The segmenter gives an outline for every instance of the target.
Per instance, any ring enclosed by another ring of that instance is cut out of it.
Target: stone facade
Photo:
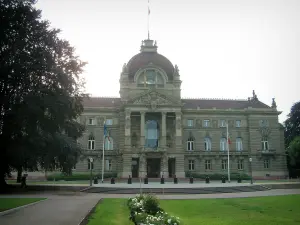
[[[105,138],[104,155],[104,173],[116,173],[118,177],[139,176],[159,177],[162,173],[166,177],[185,177],[187,172],[202,174],[227,174],[227,123],[230,138],[229,151],[230,173],[247,173],[251,170],[254,177],[283,177],[288,175],[287,170],[283,131],[278,121],[278,116],[281,112],[277,111],[275,100],[273,98],[272,107],[260,102],[253,90],[253,96],[245,100],[195,99],[181,99],[181,82],[178,67],[173,65],[168,59],[157,53],[157,45],[151,40],[144,40],[142,44],[140,53],[134,56],[128,63],[124,65],[120,77],[120,98],[90,98],[84,100],[84,112],[80,118],[80,122],[86,125],[86,130],[80,141],[84,150],[74,170],[78,172],[89,172],[88,158],[93,157],[93,173],[102,173],[102,158],[104,127],[105,120],[110,139]],[[249,159],[252,159],[251,166]]]

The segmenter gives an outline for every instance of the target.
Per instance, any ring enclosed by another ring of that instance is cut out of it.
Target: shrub
[[[225,176],[227,180],[227,174],[205,174],[193,173],[188,171],[185,175],[187,176],[185,177],[190,177],[202,179],[205,179],[206,176],[209,176],[210,180],[221,180],[223,176]],[[244,173],[231,173],[230,176],[231,180],[237,180],[240,175],[241,180],[250,180],[251,178],[250,176]]]
[[[70,175],[66,175],[61,173],[56,173],[58,174],[54,174],[48,175],[46,179],[49,181],[53,181],[53,180],[57,181],[61,180],[70,181],[85,180],[89,180],[90,178],[90,174],[88,173],[81,173],[83,174],[78,173]],[[104,175],[104,179],[105,178],[117,177],[117,173],[105,173]],[[93,178],[96,177],[97,177],[101,178],[101,174],[93,174]]]
[[[138,195],[134,198],[132,198],[128,199],[127,204],[130,210],[130,218],[135,224],[140,225],[166,225],[164,224],[173,225],[179,225],[181,224],[178,217],[171,216],[159,207],[159,202],[157,198],[153,195]]]

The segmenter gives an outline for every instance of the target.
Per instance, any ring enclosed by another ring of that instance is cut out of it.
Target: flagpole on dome
[[[104,183],[104,160],[105,154],[104,156],[105,150],[105,139],[107,131],[106,125],[106,121],[104,118],[103,129],[103,139],[102,154],[102,183]]]
[[[148,1],[148,14],[147,21],[148,35],[148,40],[150,40],[150,30],[149,26],[150,16],[150,5],[149,0]]]
[[[230,159],[229,154],[230,156],[229,151],[229,146],[230,142],[228,128],[228,122],[226,123],[227,137],[227,154],[228,160],[227,158],[228,166],[227,164],[228,170],[228,181],[230,184]]]

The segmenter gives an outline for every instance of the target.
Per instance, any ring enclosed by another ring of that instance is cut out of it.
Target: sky
[[[280,123],[286,119],[292,105],[300,100],[300,65],[299,61],[300,47],[300,0],[167,0],[150,0],[150,13],[149,22],[150,38],[157,41],[158,52],[166,57],[179,68],[182,82],[182,98],[211,98],[246,99],[252,95],[252,89],[256,92],[258,99],[271,106],[272,98],[276,101],[278,110],[283,112],[279,117]],[[83,75],[86,81],[86,91],[93,96],[119,96],[119,79],[123,64],[128,62],[132,56],[139,53],[142,40],[147,39],[148,25],[148,0],[39,0],[36,7],[42,10],[42,18],[50,21],[52,27],[62,29],[60,37],[69,41],[76,49],[76,54],[80,56],[81,60],[88,62]]]

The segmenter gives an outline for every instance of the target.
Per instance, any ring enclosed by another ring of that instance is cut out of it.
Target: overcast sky
[[[172,63],[178,65],[182,81],[182,97],[197,98],[219,98],[246,99],[251,96],[254,88],[259,100],[270,105],[274,96],[279,110],[283,112],[280,118],[280,123],[285,120],[292,104],[300,100],[299,78],[300,66],[299,60],[300,44],[300,0],[160,0],[150,0],[150,33],[151,39],[157,40],[158,52],[170,59]],[[43,18],[49,20],[53,27],[62,29],[61,37],[65,38],[74,46],[81,59],[88,62],[84,74],[86,81],[86,91],[93,96],[119,96],[119,79],[123,64],[128,62],[131,57],[139,52],[142,39],[147,39],[147,0],[39,0],[37,7],[42,9]]]

